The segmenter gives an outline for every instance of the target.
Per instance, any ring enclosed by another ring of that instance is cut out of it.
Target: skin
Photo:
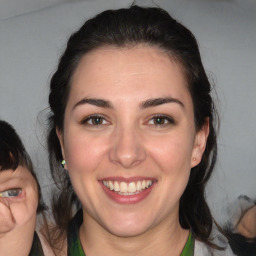
[[[66,164],[74,188],[83,206],[84,221],[80,229],[80,240],[87,255],[179,255],[185,244],[190,231],[182,229],[179,223],[179,200],[186,187],[189,177],[191,168],[199,163],[205,148],[208,134],[208,122],[199,132],[195,129],[192,99],[188,91],[185,77],[178,63],[174,62],[166,53],[157,48],[141,45],[131,48],[101,48],[91,52],[83,57],[73,76],[71,89],[65,113],[63,132],[57,130]],[[119,204],[107,196],[99,182],[109,177],[119,177],[128,178],[140,176],[156,180],[149,195],[143,200],[134,204]],[[156,98],[172,98],[176,101],[153,106],[141,107],[142,103]],[[81,100],[87,98],[101,99],[109,102],[110,107],[96,106]],[[103,117],[100,121],[101,125],[95,125],[95,119],[87,118],[96,114]],[[155,117],[159,114],[166,117],[160,117],[160,126]],[[97,246],[100,240],[101,246]]]
[[[38,191],[36,182],[30,172],[24,166],[18,166],[16,170],[6,170],[0,172],[0,191],[4,191],[15,188],[21,188],[22,192],[16,197],[2,198],[0,196],[0,247],[1,255],[15,256],[17,255],[24,256],[28,255],[32,244],[36,220],[36,213],[38,202]]]
[[[242,217],[241,218],[237,225],[237,232],[244,236],[248,238],[256,238],[256,206],[253,206],[253,207],[246,211]]]

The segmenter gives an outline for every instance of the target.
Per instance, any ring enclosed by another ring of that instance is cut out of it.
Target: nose
[[[120,128],[113,134],[112,139],[112,146],[109,152],[109,156],[110,160],[111,161],[122,166],[123,168],[128,169],[136,166],[142,162],[146,159],[146,152],[144,148],[138,130],[137,132],[135,128],[130,128],[122,129]]]

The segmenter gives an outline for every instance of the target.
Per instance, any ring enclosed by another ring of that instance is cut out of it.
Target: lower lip
[[[146,189],[141,191],[141,192],[134,195],[121,195],[109,189],[100,182],[101,185],[104,191],[110,199],[120,204],[135,204],[143,200],[149,195],[153,188],[155,184],[154,182],[150,187]]]

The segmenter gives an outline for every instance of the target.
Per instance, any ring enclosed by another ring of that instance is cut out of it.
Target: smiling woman
[[[215,123],[216,112],[210,93],[212,89],[202,65],[196,40],[189,30],[173,19],[161,8],[144,8],[133,6],[130,8],[103,12],[85,23],[68,41],[67,48],[60,60],[58,68],[51,80],[51,88],[49,102],[51,110],[48,142],[51,171],[56,184],[60,190],[58,196],[53,199],[53,210],[57,227],[52,234],[53,245],[58,252],[64,249],[67,237],[68,255],[204,255],[221,248],[212,241],[213,219],[204,196],[204,190],[213,170],[217,154]],[[65,160],[65,171],[61,167],[61,161]],[[74,206],[78,212],[72,220]]]

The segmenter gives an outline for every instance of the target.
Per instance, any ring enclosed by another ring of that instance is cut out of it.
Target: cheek
[[[157,138],[151,140],[150,145],[148,145],[148,150],[151,156],[154,160],[161,168],[162,171],[168,174],[173,175],[178,174],[182,171],[190,171],[190,167],[193,145],[192,141],[191,136],[187,136],[185,132],[182,136],[179,134],[174,133],[170,136],[162,137],[161,139]]]
[[[71,137],[67,137],[65,141],[65,153],[67,164],[67,168],[69,171],[76,172],[88,173],[94,171],[102,160],[104,156],[107,149],[107,143],[99,137],[87,136],[78,136],[74,135]],[[72,134],[77,134],[75,133],[69,133]]]

